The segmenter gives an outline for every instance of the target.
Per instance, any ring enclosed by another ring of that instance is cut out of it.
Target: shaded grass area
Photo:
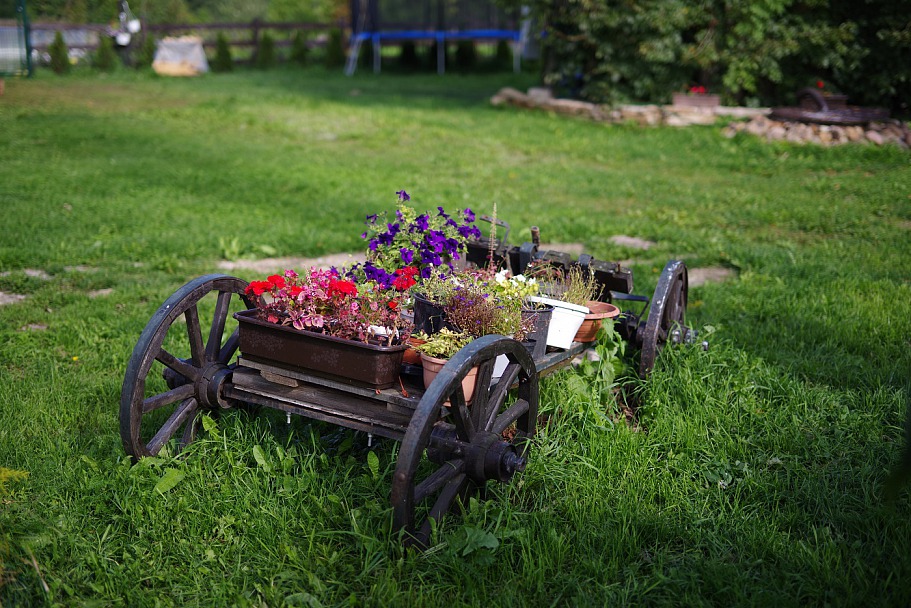
[[[5,605],[70,605],[94,601],[104,605],[657,605],[904,605],[911,596],[911,522],[907,489],[894,504],[883,502],[883,483],[903,444],[902,427],[911,397],[911,162],[905,151],[867,147],[828,149],[722,138],[715,128],[663,129],[604,127],[543,114],[492,109],[484,101],[502,85],[523,85],[523,76],[342,76],[315,70],[234,74],[190,81],[130,74],[10,81],[0,109],[0,203],[6,224],[0,243],[0,291],[30,296],[0,309],[0,467],[29,474],[0,484],[0,601]],[[404,553],[392,531],[388,496],[397,445],[387,441],[368,451],[365,437],[270,414],[227,411],[181,460],[166,456],[130,466],[119,443],[117,407],[124,369],[139,332],[161,303],[187,279],[213,271],[219,258],[241,255],[311,255],[359,249],[363,215],[393,207],[394,192],[405,187],[419,206],[471,207],[509,220],[514,244],[523,241],[534,223],[548,242],[580,241],[599,259],[634,259],[635,292],[649,295],[667,258],[682,257],[690,266],[723,265],[737,270],[737,279],[690,290],[690,319],[712,343],[710,350],[666,351],[649,381],[638,386],[640,431],[631,429],[569,372],[546,380],[541,401],[553,415],[540,434],[527,472],[443,526],[438,546],[423,555]],[[612,245],[613,234],[635,235],[658,243],[646,252]],[[181,480],[164,494],[154,488],[167,475]],[[36,267],[53,275],[49,281],[24,274]]]

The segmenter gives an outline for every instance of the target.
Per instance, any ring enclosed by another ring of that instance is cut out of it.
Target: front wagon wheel
[[[135,459],[156,455],[172,440],[176,440],[177,451],[195,439],[202,411],[232,406],[222,396],[221,387],[233,372],[238,346],[238,333],[231,315],[233,311],[252,308],[254,303],[243,293],[248,282],[226,275],[214,274],[200,277],[186,284],[171,296],[155,313],[142,332],[130,358],[123,383],[120,404],[120,433],[125,451]]]

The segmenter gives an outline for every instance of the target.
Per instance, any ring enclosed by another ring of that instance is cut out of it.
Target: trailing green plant
[[[474,337],[466,333],[445,328],[437,332],[429,335],[423,332],[418,332],[413,336],[418,340],[411,345],[412,348],[431,357],[439,359],[449,359],[461,349],[472,341]]]
[[[297,30],[292,39],[291,48],[289,56],[290,61],[302,66],[307,64],[310,51],[308,45],[308,38],[304,32]]]
[[[258,69],[266,70],[275,67],[276,61],[275,40],[267,30],[261,35],[256,52],[255,64]]]
[[[325,51],[325,64],[327,68],[333,69],[342,67],[345,63],[345,53],[342,41],[342,30],[335,28],[330,31]]]
[[[219,32],[216,38],[216,52],[212,67],[213,71],[218,72],[229,72],[233,70],[234,64],[231,49],[227,39],[223,32]]]
[[[58,74],[64,74],[70,72],[71,66],[68,48],[60,31],[56,31],[52,43],[48,46],[49,64],[52,70]]]
[[[113,38],[102,34],[99,38],[99,44],[93,58],[93,66],[100,70],[108,72],[114,69],[118,60],[114,45]]]

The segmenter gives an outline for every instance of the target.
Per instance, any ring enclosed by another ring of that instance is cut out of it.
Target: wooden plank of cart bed
[[[411,384],[405,385],[408,396],[403,395],[401,387],[397,386],[387,389],[378,390],[368,387],[355,385],[308,373],[289,367],[247,356],[242,356],[237,360],[240,366],[273,373],[309,383],[367,398],[386,402],[413,411],[417,406],[423,393],[423,387],[417,387]]]
[[[225,386],[225,397],[236,399],[328,422],[356,430],[360,430],[399,440],[403,438],[411,419],[409,415],[387,409],[384,402],[338,391],[330,388],[312,385],[289,387],[265,380],[254,370],[239,368],[234,372],[232,385]]]

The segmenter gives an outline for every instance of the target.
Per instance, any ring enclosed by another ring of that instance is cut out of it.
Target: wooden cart
[[[376,390],[238,354],[238,331],[231,326],[233,309],[252,309],[253,303],[244,293],[247,282],[227,275],[209,275],[192,280],[177,291],[155,313],[140,336],[127,367],[120,403],[120,431],[125,451],[135,459],[156,455],[171,441],[178,450],[195,439],[203,413],[253,404],[401,441],[391,492],[395,529],[404,530],[407,542],[422,546],[430,542],[431,522],[439,520],[459,500],[492,480],[507,482],[525,467],[538,416],[539,378],[564,366],[592,345],[575,343],[567,350],[558,350],[533,359],[524,345],[508,337],[491,335],[475,340],[452,357],[426,392],[420,382],[404,373],[400,387]],[[671,261],[661,276],[648,318],[626,311],[618,321],[621,332],[640,347],[646,370],[650,370],[656,353],[665,342],[683,340],[694,334],[683,325],[687,286],[685,265]],[[475,367],[479,367],[475,395],[468,407],[460,381]],[[509,363],[499,379],[493,376],[495,358],[504,354]],[[615,288],[623,280],[624,269],[602,273]],[[611,298],[649,303],[649,299],[613,292]]]

